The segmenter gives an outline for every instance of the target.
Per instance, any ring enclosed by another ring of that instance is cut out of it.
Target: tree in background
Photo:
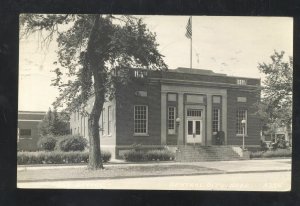
[[[61,114],[56,111],[56,109],[53,110],[53,111],[49,108],[49,109],[47,113],[42,121],[39,125],[39,130],[42,136],[52,135],[55,136],[59,136],[69,134],[69,123],[68,119],[65,114]]]
[[[291,131],[292,115],[292,107],[293,77],[292,73],[293,69],[293,58],[290,56],[288,62],[284,60],[284,51],[279,52],[275,51],[271,56],[272,63],[259,63],[258,68],[261,72],[265,74],[265,79],[263,82],[262,96],[262,100],[258,107],[259,108],[258,113],[261,118],[263,125],[263,130],[271,134],[275,132],[279,127],[285,127],[286,137],[288,137],[288,132]]]
[[[142,19],[126,15],[121,16],[90,14],[83,14],[75,15],[71,14],[57,15],[25,14],[20,16],[21,34],[31,34],[35,32],[46,32],[44,42],[51,41],[55,34],[58,34],[57,38],[58,46],[58,62],[61,67],[55,69],[57,76],[52,85],[59,87],[60,94],[53,106],[66,106],[67,111],[75,111],[79,108],[84,108],[89,98],[93,96],[94,100],[93,108],[88,117],[88,128],[90,148],[89,159],[89,168],[94,169],[103,168],[100,149],[99,119],[105,101],[114,97],[116,83],[125,84],[130,80],[124,71],[129,68],[141,68],[149,70],[163,70],[167,69],[167,65],[163,62],[163,56],[158,52],[155,34],[148,30]]]

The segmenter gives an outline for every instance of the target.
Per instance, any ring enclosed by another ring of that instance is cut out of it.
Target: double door
[[[186,127],[186,137],[187,143],[201,143],[202,139],[202,120],[200,119],[191,118],[187,118]]]

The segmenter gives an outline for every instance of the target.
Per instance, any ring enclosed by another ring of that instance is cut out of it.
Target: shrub
[[[38,148],[39,148],[46,151],[53,151],[55,148],[57,141],[57,139],[55,137],[51,136],[45,136],[41,138],[40,138],[38,142]]]
[[[107,151],[101,151],[101,155],[103,162],[107,162],[110,161],[111,157],[111,153]]]
[[[145,152],[140,150],[139,151],[133,150],[129,150],[131,151],[128,151],[124,153],[124,157],[126,161],[132,161],[136,162],[141,161],[145,161]]]
[[[146,152],[145,156],[148,161],[159,160],[161,161],[174,160],[175,156],[176,155],[172,152],[168,150],[150,150]]]
[[[124,157],[126,161],[132,161],[136,162],[143,161],[158,161],[156,160],[163,161],[173,160],[175,159],[175,155],[172,151],[165,149],[157,149],[155,150],[148,150],[150,151],[142,150],[131,150],[124,153]]]
[[[66,152],[73,151],[83,151],[87,145],[87,140],[84,138],[80,136],[76,135],[67,135],[65,136],[61,136],[58,141],[55,149],[58,150]]]
[[[264,158],[281,157],[291,157],[292,153],[293,152],[289,149],[276,149],[278,150],[274,150],[262,151],[254,152],[250,154],[250,158]]]
[[[261,144],[260,144],[262,152],[263,151],[267,151],[269,149],[267,143],[265,141],[261,140]]]
[[[42,151],[40,152],[18,152],[17,157],[17,162],[19,165],[34,164],[57,164],[76,163],[88,163],[89,156],[88,152],[71,151],[71,152],[54,151],[48,152]],[[110,152],[106,151],[101,151],[103,162],[107,162],[110,160],[111,156]]]

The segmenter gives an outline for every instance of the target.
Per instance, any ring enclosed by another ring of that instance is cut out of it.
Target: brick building
[[[116,95],[115,99],[104,104],[103,111],[99,121],[100,127],[101,148],[112,151],[113,158],[121,156],[124,151],[130,149],[133,144],[139,144],[145,147],[158,147],[166,145],[173,146],[190,144],[215,145],[214,136],[219,131],[223,131],[225,135],[225,145],[242,145],[242,120],[246,119],[245,130],[245,142],[247,147],[257,147],[260,143],[260,129],[259,120],[255,113],[255,109],[253,105],[260,100],[260,79],[228,76],[208,70],[180,68],[164,72],[148,72],[145,70],[129,70],[133,80],[126,86],[116,87]],[[74,112],[71,116],[70,125],[72,134],[79,134],[85,137],[88,137],[87,117],[81,116],[79,112]],[[86,109],[88,112],[92,109],[93,98],[91,98]],[[180,118],[180,123],[178,127],[176,125],[176,118]]]
[[[37,144],[38,140],[40,136],[38,129],[38,125],[43,119],[46,114],[46,112],[32,111],[19,111],[18,114],[18,139],[17,137],[18,145],[18,150],[21,151],[35,151],[38,149]]]

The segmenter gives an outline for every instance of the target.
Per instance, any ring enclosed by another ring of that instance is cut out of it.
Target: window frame
[[[112,135],[112,117],[111,119],[112,115],[112,107],[110,104],[107,108],[107,116],[108,114],[107,118],[108,122],[107,120],[107,135],[110,136]]]
[[[221,112],[220,108],[213,108],[212,113],[212,130],[213,134],[216,134],[219,130],[220,132],[221,126]],[[214,131],[215,127],[214,126],[216,122],[217,124],[217,131]],[[215,119],[215,111],[217,111],[218,112],[217,117],[217,119]]]
[[[148,105],[134,105],[134,123],[133,121],[134,126],[133,124],[134,128],[133,126],[134,134],[136,136],[148,136],[148,125],[149,121],[148,110]],[[144,133],[136,132],[136,120],[146,120],[146,129],[145,127],[146,131]],[[136,107],[145,107],[146,109],[146,118],[144,119],[136,119]]]
[[[19,128],[19,135],[18,133],[19,137],[19,140],[24,139],[30,139],[28,140],[32,139],[32,131],[33,130],[29,129],[24,128],[26,129]],[[23,131],[25,130],[30,131],[30,135],[23,135],[22,132]]]
[[[105,117],[105,113],[106,111],[104,107],[102,110],[102,112],[101,117],[102,115],[101,120],[101,131],[103,137],[105,134],[105,122],[106,124]]]
[[[248,112],[246,108],[239,108],[238,110],[237,108],[236,115],[236,136],[242,136],[243,134],[242,126],[241,123],[242,125],[241,120],[242,122],[243,118],[241,119],[239,119],[239,115],[238,113],[242,111],[243,111],[246,113],[242,116],[246,117],[244,119],[246,120],[245,127],[245,136],[249,135],[248,134],[247,132],[248,120],[248,115],[247,117],[248,113],[247,115]],[[241,129],[241,131],[238,130]]]
[[[171,135],[176,134],[176,115],[177,111],[175,106],[168,106],[167,121],[168,134]],[[170,118],[170,111],[171,107],[173,110],[173,119]],[[170,129],[170,124],[172,120],[173,128]]]

